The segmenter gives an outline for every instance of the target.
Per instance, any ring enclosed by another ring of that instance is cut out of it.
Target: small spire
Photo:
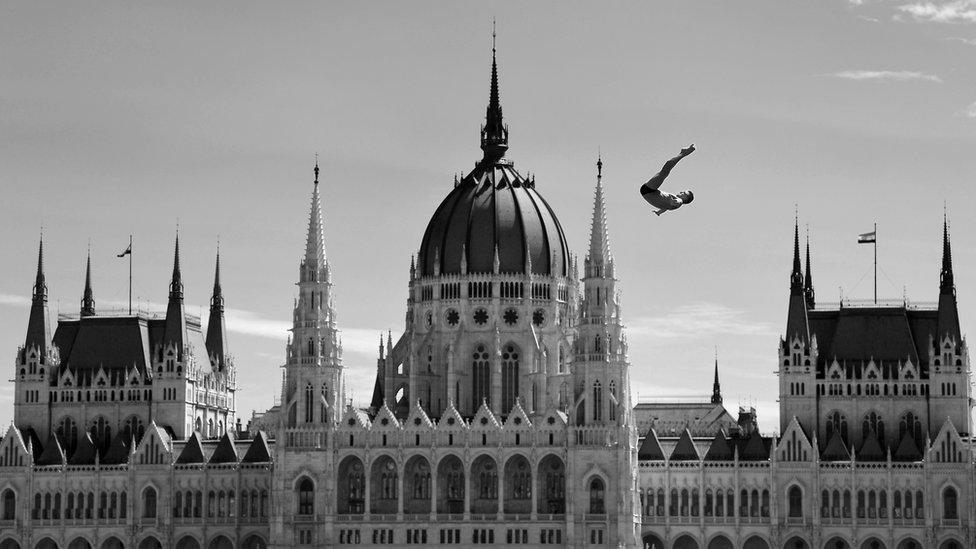
[[[178,359],[183,360],[183,348],[187,338],[187,332],[183,296],[183,285],[181,277],[179,246],[179,234],[177,230],[174,252],[174,264],[166,315],[165,322],[163,345],[172,345],[178,350]]]
[[[589,248],[586,258],[588,262],[593,262],[597,265],[607,265],[612,262],[607,221],[606,206],[602,184],[602,156],[598,155],[597,169],[598,167],[597,180],[594,195],[594,199],[591,223],[591,230]]]
[[[794,232],[794,244],[793,265],[791,275],[791,293],[803,294],[803,275],[800,256],[799,234],[798,223],[798,215],[795,213]]]
[[[815,294],[812,279],[812,271],[810,253],[810,236],[809,223],[806,226],[806,258],[805,267],[804,288],[804,292],[806,299],[808,308],[814,308],[815,304]]]
[[[503,121],[502,109],[500,104],[496,55],[496,34],[493,21],[492,46],[492,63],[490,93],[489,102],[486,113],[486,121],[481,131],[481,147],[485,154],[484,161],[492,162],[502,159],[508,148],[508,130]]]
[[[317,185],[318,183],[319,175],[318,154],[319,153],[315,153],[314,177],[314,184]]]
[[[940,294],[955,294],[954,280],[951,251],[950,236],[948,230],[947,214],[944,209],[943,232],[943,246],[942,265],[940,281]]]
[[[94,302],[91,280],[91,263],[90,242],[89,244],[86,265],[85,287],[84,288],[83,297],[80,314],[83,317],[95,316],[95,300]]]
[[[170,300],[179,299],[181,302],[183,298],[183,287],[181,275],[179,243],[179,233],[177,229],[175,241],[173,270],[170,287]]]
[[[720,385],[718,368],[717,349],[717,345],[715,350],[714,369],[713,392],[712,394],[711,403],[714,404],[722,404],[723,400],[721,393],[721,389]]]
[[[314,170],[315,177],[309,213],[308,228],[305,255],[303,260],[300,281],[319,280],[319,273],[326,268],[326,257],[324,245],[324,227],[322,207],[318,179],[319,171],[317,158]]]
[[[213,294],[211,300],[205,345],[215,370],[223,370],[227,363],[226,358],[228,350],[224,317],[224,299],[220,279],[220,263],[219,240],[218,242],[215,263],[215,272]]]
[[[37,268],[33,293],[33,300],[42,300],[43,304],[47,302],[47,291],[46,280],[44,272],[43,257],[43,233],[42,233],[39,241],[38,258]]]

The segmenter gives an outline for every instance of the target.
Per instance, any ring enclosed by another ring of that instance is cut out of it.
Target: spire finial
[[[944,204],[943,231],[943,251],[941,275],[940,286],[940,294],[954,294],[954,278],[952,264],[950,236],[948,230],[947,212]]]
[[[815,296],[812,278],[812,272],[810,250],[810,231],[809,224],[806,224],[806,257],[805,266],[804,291],[808,307],[812,309],[815,305]]]
[[[489,103],[486,114],[486,121],[481,131],[481,147],[485,154],[484,161],[494,162],[501,159],[507,150],[508,129],[503,122],[502,110],[500,105],[496,55],[496,36],[495,25],[493,20],[492,45],[492,63],[490,93]]]
[[[45,303],[47,300],[47,292],[43,261],[43,227],[39,238],[38,259],[37,267],[34,290],[34,299],[42,298]]]
[[[713,389],[713,393],[711,399],[711,404],[721,404],[723,400],[721,393],[718,370],[717,345],[715,347],[714,372]]]
[[[95,315],[95,305],[92,288],[91,279],[91,244],[89,239],[86,266],[85,288],[84,288],[80,314],[82,317],[93,316]]]
[[[314,184],[316,185],[318,184],[319,174],[318,154],[316,151],[315,155],[314,176]]]
[[[602,154],[599,148],[598,149],[598,160],[597,164],[598,174],[597,173],[598,180],[603,178],[602,177],[602,165],[603,167],[602,158]]]
[[[792,292],[799,293],[803,293],[803,275],[800,257],[799,235],[798,220],[798,214],[795,210],[794,227],[794,243],[793,266],[791,274],[791,288]]]

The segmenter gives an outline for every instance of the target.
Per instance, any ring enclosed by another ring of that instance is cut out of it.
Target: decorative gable
[[[821,460],[826,461],[848,461],[851,459],[851,455],[841,436],[839,431],[834,431],[822,453]]]
[[[98,452],[89,433],[85,432],[80,434],[77,445],[74,452],[68,461],[68,465],[90,465],[95,464],[98,459]]]
[[[268,445],[266,436],[263,431],[258,431],[242,460],[242,463],[269,463],[273,461],[271,455],[270,449]]]
[[[172,461],[172,442],[168,434],[165,430],[157,426],[153,420],[142,439],[135,448],[134,453],[133,463],[141,465],[169,465]]]
[[[67,462],[65,454],[56,435],[53,432],[49,437],[47,442],[41,454],[37,459],[36,464],[41,466],[50,465],[63,465]]]
[[[947,418],[929,449],[929,454],[934,462],[941,463],[963,463],[969,461],[969,452],[968,447],[962,440],[951,421]]]
[[[732,461],[734,458],[734,451],[728,440],[724,428],[715,435],[711,444],[704,457],[705,461]]]
[[[786,462],[806,462],[812,460],[814,454],[812,445],[803,431],[796,417],[794,415],[783,434],[780,438],[778,444],[778,460]]]
[[[220,439],[209,461],[210,464],[236,464],[238,461],[238,454],[233,440],[228,433],[224,433]]]
[[[686,427],[682,432],[679,439],[670,456],[670,461],[688,461],[701,460],[700,455],[689,430]]]
[[[652,427],[648,431],[638,450],[638,460],[645,461],[650,460],[657,461],[661,461],[665,460],[664,454],[655,431]]]
[[[32,461],[31,457],[20,431],[11,425],[0,443],[0,467],[22,467],[31,465]]]
[[[204,464],[206,461],[202,445],[198,434],[195,430],[187,440],[181,452],[176,461],[177,464]]]

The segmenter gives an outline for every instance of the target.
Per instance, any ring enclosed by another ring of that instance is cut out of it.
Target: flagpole
[[[877,233],[877,225],[875,221],[874,226],[874,257],[874,303],[877,304]]]
[[[132,236],[130,233],[129,248],[129,301],[129,315],[132,316],[132,250]]]

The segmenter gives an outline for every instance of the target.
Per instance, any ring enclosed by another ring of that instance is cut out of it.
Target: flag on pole
[[[132,249],[131,242],[126,249],[121,253],[116,256],[119,258],[121,258],[127,255],[131,255],[132,251]]]
[[[876,231],[872,231],[872,232],[860,234],[858,237],[858,243],[864,244],[865,243],[876,243]]]

